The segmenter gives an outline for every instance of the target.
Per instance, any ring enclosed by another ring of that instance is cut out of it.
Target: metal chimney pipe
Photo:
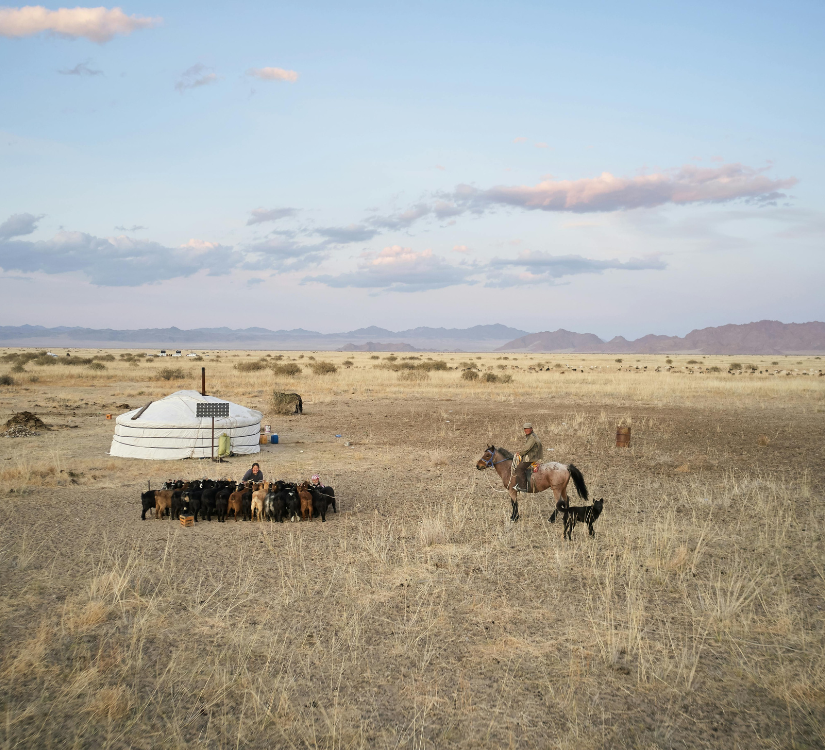
[[[205,378],[205,367],[202,367],[202,396],[206,397]]]

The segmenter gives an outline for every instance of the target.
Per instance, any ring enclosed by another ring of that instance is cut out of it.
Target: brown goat
[[[246,490],[246,488],[239,490],[237,490],[229,496],[227,510],[227,519],[230,513],[234,512],[234,516],[236,521],[242,512],[242,501],[243,495]]]
[[[171,510],[172,496],[175,490],[159,490],[155,492],[155,518],[159,519],[163,518],[164,514],[167,510]]]
[[[301,513],[302,519],[307,519],[311,522],[313,515],[313,505],[312,496],[307,482],[303,482],[297,487],[301,505]]]

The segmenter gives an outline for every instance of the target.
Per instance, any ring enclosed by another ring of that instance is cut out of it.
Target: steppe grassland
[[[610,357],[579,355],[419,354],[458,368],[408,382],[367,353],[279,353],[304,368],[298,378],[275,377],[269,369],[241,373],[234,365],[264,357],[266,352],[224,352],[199,362],[168,358],[131,366],[114,349],[105,370],[28,364],[0,394],[4,413],[28,408],[51,421],[41,405],[70,405],[87,423],[39,437],[0,441],[0,491],[5,506],[0,557],[5,586],[0,605],[5,644],[0,663],[4,741],[11,746],[168,746],[417,747],[522,745],[527,747],[822,746],[825,695],[822,433],[825,377],[726,374],[732,361],[800,372],[822,367],[814,357],[671,357],[677,366],[692,358],[722,369],[720,374],[655,373],[666,357]],[[258,408],[287,435],[278,467],[298,476],[323,460],[345,502],[328,524],[199,526],[196,535],[167,523],[138,521],[137,495],[145,476],[199,475],[202,465],[116,461],[104,456],[113,426],[102,417],[122,401],[134,406],[181,388],[200,388],[200,366],[207,366],[207,391]],[[514,447],[524,418],[531,418],[555,458],[577,462],[595,495],[608,498],[594,541],[578,528],[572,544],[561,544],[561,528],[546,523],[546,500],[528,499],[523,522],[511,526],[493,478],[472,468],[488,440]],[[267,412],[272,389],[301,392],[308,416],[285,418]],[[511,374],[510,383],[467,381],[460,376],[470,360],[484,372]],[[616,422],[633,422],[631,450],[612,448]],[[349,452],[329,437],[330,425],[337,425],[356,442]],[[337,374],[313,375],[308,357],[336,363]],[[162,367],[183,368],[185,379],[156,380]]]

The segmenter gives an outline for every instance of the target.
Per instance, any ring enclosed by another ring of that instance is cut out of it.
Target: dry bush
[[[295,363],[289,362],[291,363],[279,364],[275,364],[271,366],[271,369],[274,374],[283,376],[292,377],[300,375],[302,371],[301,367]]]
[[[477,371],[471,369],[467,369],[462,372],[461,379],[468,381],[476,381],[479,379],[479,375]]]
[[[729,364],[729,370],[735,371],[742,370],[742,364],[737,362],[736,362]]]
[[[430,379],[430,375],[426,370],[413,369],[411,370],[403,370],[399,372],[399,380],[405,382],[415,382],[419,383],[424,382]]]
[[[184,379],[186,375],[182,368],[165,367],[158,371],[157,375],[157,379],[168,381],[171,380],[179,380]]]
[[[251,372],[260,371],[266,369],[267,365],[266,361],[256,360],[257,361],[243,362],[239,362],[234,365],[234,369],[240,372]]]
[[[15,381],[13,377],[7,374],[3,374],[5,375],[0,376],[0,385],[5,386],[11,386],[15,385]]]
[[[94,371],[103,371],[107,369],[106,365],[101,362],[97,361],[93,361],[92,363],[88,365],[88,369]]]
[[[334,374],[338,372],[338,368],[331,362],[327,361],[318,361],[312,363],[310,366],[315,375],[321,375]]]

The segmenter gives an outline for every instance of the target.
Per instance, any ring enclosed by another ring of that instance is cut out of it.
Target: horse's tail
[[[573,481],[578,494],[585,501],[589,500],[587,488],[582,474],[572,463],[567,467]]]

